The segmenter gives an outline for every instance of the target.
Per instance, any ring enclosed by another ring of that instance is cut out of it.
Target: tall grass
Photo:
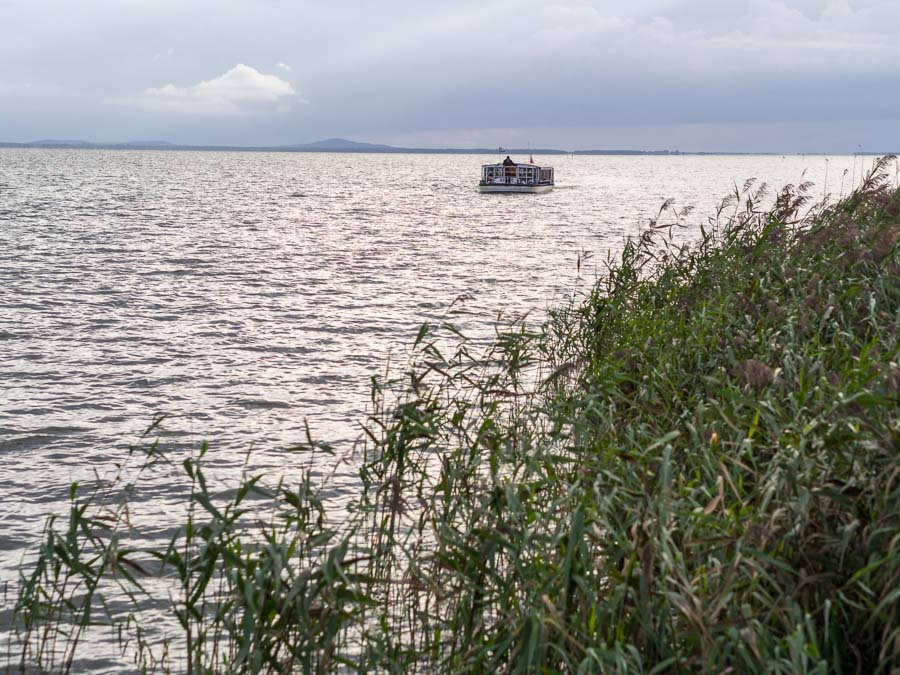
[[[852,194],[833,205],[808,206],[809,184],[785,187],[765,210],[766,189],[750,181],[732,195],[690,244],[676,244],[673,231],[687,218],[666,204],[655,221],[606,268],[588,297],[557,309],[538,331],[518,323],[499,329],[490,351],[478,354],[449,326],[422,326],[409,367],[392,379],[373,380],[373,408],[359,452],[361,494],[341,527],[332,527],[308,466],[293,488],[246,475],[227,493],[212,494],[203,475],[206,449],[180,466],[188,515],[163,549],[128,548],[128,507],[140,480],[114,481],[85,495],[74,485],[69,519],[50,521],[35,560],[24,569],[10,645],[12,669],[67,671],[82,658],[87,632],[111,627],[126,659],[143,670],[307,672],[900,672],[900,371],[896,336],[900,325],[900,192],[887,180],[885,158]],[[143,618],[147,608],[175,618],[181,632],[161,640]],[[157,470],[169,461],[157,444],[135,452],[140,472]],[[310,442],[303,451],[312,458],[330,450]]]

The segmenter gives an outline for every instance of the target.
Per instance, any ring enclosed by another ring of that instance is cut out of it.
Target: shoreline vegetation
[[[896,673],[900,665],[900,375],[897,332],[900,327],[900,198],[893,157],[881,159],[859,188],[836,204],[809,205],[810,184],[788,185],[771,200],[764,185],[749,181],[731,195],[690,244],[674,244],[673,233],[689,216],[664,203],[657,219],[606,268],[588,295],[556,309],[536,331],[521,322],[498,329],[492,348],[476,355],[450,325],[423,325],[407,369],[372,381],[372,412],[357,450],[361,491],[344,523],[330,523],[322,492],[328,484],[314,469],[334,450],[312,440],[293,451],[300,480],[290,484],[247,474],[223,491],[207,482],[204,467],[214,464],[214,448],[187,458],[168,456],[152,428],[114,474],[89,486],[72,485],[70,513],[47,522],[40,547],[24,562],[14,609],[7,612],[9,670],[62,672],[105,667],[95,649],[101,637],[113,645],[107,666],[178,672],[471,672],[550,673],[655,672]],[[138,548],[130,514],[142,508],[141,473],[166,470],[185,495],[183,524],[165,532],[168,545]]]

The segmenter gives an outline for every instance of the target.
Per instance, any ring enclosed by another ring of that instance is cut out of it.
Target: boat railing
[[[531,178],[500,176],[487,176],[482,178],[482,184],[489,184],[504,185],[508,184],[513,185],[534,185],[540,182],[538,177]]]

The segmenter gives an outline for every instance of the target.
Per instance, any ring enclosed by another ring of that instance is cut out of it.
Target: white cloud
[[[283,62],[279,62],[275,64],[277,68],[290,72],[292,70],[291,66]]]
[[[298,97],[290,83],[274,75],[261,73],[252,67],[242,64],[238,64],[221,76],[186,87],[178,87],[172,84],[147,89],[138,97],[123,102],[151,109],[181,113],[205,115],[236,115],[285,109],[285,102]]]

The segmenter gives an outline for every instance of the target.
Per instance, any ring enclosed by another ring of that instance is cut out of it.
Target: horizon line
[[[0,148],[47,149],[85,149],[201,151],[274,152],[326,152],[375,154],[379,153],[456,154],[551,154],[566,155],[589,154],[629,155],[708,155],[803,156],[810,155],[879,156],[896,155],[896,152],[877,152],[869,151],[839,152],[818,151],[812,152],[790,151],[702,150],[659,149],[645,150],[626,148],[596,148],[580,149],[540,148],[512,148],[406,147],[375,143],[354,141],[342,138],[329,138],[313,142],[273,145],[243,145],[175,143],[167,141],[138,141],[102,142],[77,139],[42,139],[23,142],[9,141],[0,141]]]

